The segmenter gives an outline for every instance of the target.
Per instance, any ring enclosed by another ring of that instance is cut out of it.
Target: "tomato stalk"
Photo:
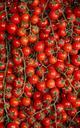
[[[41,64],[42,66],[47,69],[47,65],[46,67],[42,62]]]
[[[52,22],[49,17],[48,15],[48,17],[49,21],[51,30],[52,30],[52,34],[54,37],[55,32],[54,34],[54,30],[52,26]],[[55,41],[56,47],[57,48],[58,48],[57,42],[58,41]],[[57,49],[56,54],[58,51],[58,49]]]
[[[63,9],[64,11],[62,11],[62,15],[66,22],[67,21],[68,22],[66,17],[64,13],[65,10],[64,9],[64,8]],[[64,7],[65,6],[65,5],[62,0],[60,1],[63,7]]]
[[[69,126],[70,127],[72,122],[73,122],[76,117],[80,112],[79,110],[75,115],[70,121]]]
[[[5,99],[6,92],[6,79],[8,67],[9,54],[8,49],[8,42],[6,40],[6,55],[7,53],[6,58],[6,65],[4,73],[3,86],[4,86],[3,95],[4,108],[6,115],[7,120],[9,123],[9,118],[7,109],[6,108],[6,97]]]
[[[5,2],[5,6],[6,18],[7,22],[8,20],[8,14],[7,9],[6,0]]]
[[[4,87],[3,92],[3,96],[4,108],[6,115],[6,116],[8,123],[10,119],[9,120],[8,112],[6,106],[6,97],[5,99],[6,91],[6,79],[8,67],[9,54],[8,47],[8,43],[7,39],[5,40],[6,44],[6,65],[4,73],[3,84]],[[7,10],[6,3],[5,1],[5,6],[6,18],[8,21],[8,17]]]
[[[30,22],[30,28],[29,26],[30,34],[32,33],[31,28],[32,26]]]
[[[56,96],[56,98],[54,102],[54,103],[49,104],[47,107],[43,108],[39,111],[35,112],[32,116],[33,118],[36,114],[41,113],[46,110],[48,110],[50,109],[48,108],[53,106],[55,110],[55,120],[56,128],[58,127],[56,121],[57,123],[57,119],[56,108],[56,104],[58,100],[58,96]],[[29,115],[27,119],[31,117]]]
[[[66,74],[63,72],[59,71],[66,79],[69,83],[69,84],[73,89],[75,93],[76,95],[77,93],[77,92],[74,87],[71,83],[71,82],[68,78]]]
[[[22,91],[23,91],[21,95],[21,97],[24,93],[24,91],[26,80],[27,76],[26,75],[26,64],[24,55],[22,49],[21,48],[19,49],[22,55],[23,59],[23,64],[24,76],[24,81]]]
[[[49,2],[49,0],[47,0],[47,1],[44,7],[42,14],[42,19],[43,19],[46,8]]]
[[[58,95],[55,101],[53,107],[54,105],[55,113],[55,120],[56,128],[57,128],[57,124],[56,121],[57,123],[57,118],[56,107],[56,103],[58,100]]]
[[[51,30],[52,30],[52,34],[54,37],[54,30],[52,26],[52,23],[49,17],[48,15],[48,17],[49,21]]]
[[[68,61],[70,64],[70,56],[68,52]]]
[[[73,28],[74,24],[72,22],[71,29],[71,43],[72,41],[73,37],[72,39],[73,35]]]

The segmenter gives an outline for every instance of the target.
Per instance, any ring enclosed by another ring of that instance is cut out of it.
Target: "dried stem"
[[[4,108],[6,114],[7,120],[9,123],[9,118],[7,109],[6,108],[6,101],[5,97],[6,93],[6,79],[8,67],[8,62],[9,58],[8,58],[9,56],[8,53],[9,55],[8,50],[7,44],[8,45],[6,40],[6,53],[7,51],[6,55],[7,53],[6,58],[6,67],[4,73],[3,86],[4,86],[3,95]]]
[[[45,108],[43,108],[39,111],[35,112],[32,116],[33,118],[36,114],[41,113],[44,111],[50,109],[48,108],[54,106],[55,112],[55,120],[56,128],[57,128],[57,124],[56,123],[57,119],[56,108],[56,103],[58,100],[58,96],[55,100],[55,102],[51,104],[48,104],[50,105]]]
[[[52,23],[48,15],[49,24],[50,22],[50,27],[52,31],[53,36],[54,35],[54,31],[52,25]]]
[[[70,64],[70,56],[68,52],[68,61]]]
[[[76,94],[77,94],[77,92],[71,83],[67,76],[64,72],[59,71],[64,77],[65,75],[66,80],[70,83],[69,84],[73,89]]]
[[[56,128],[57,128],[57,124],[56,121],[57,123],[57,118],[56,107],[56,102],[58,101],[58,97],[57,97],[54,103],[55,115],[55,122]]]
[[[7,22],[8,20],[8,14],[7,10],[6,1],[5,2],[5,6],[6,18]]]
[[[21,95],[21,97],[24,93],[24,91],[26,80],[27,76],[26,75],[26,64],[24,55],[22,49],[19,49],[22,55],[23,61],[23,65],[24,75],[24,79],[22,91],[23,91]]]
[[[79,110],[72,119],[71,119],[68,127],[70,127],[72,122],[73,122],[75,118],[80,112]]]
[[[9,53],[8,48],[8,44],[7,39],[5,40],[6,46],[6,65],[4,73],[3,84],[4,89],[3,90],[3,96],[4,108],[7,120],[9,123],[9,119],[8,112],[6,106],[6,97],[5,99],[6,95],[6,79],[8,67]],[[5,8],[6,16],[6,20],[8,20],[8,16],[7,12],[6,1],[5,3]]]
[[[47,0],[47,1],[44,7],[42,14],[42,19],[43,19],[45,11],[46,8],[49,2],[49,0]]]

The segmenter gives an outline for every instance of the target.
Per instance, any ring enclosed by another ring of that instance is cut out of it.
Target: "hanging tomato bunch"
[[[80,5],[77,0],[75,4],[73,0],[20,0],[22,1],[16,0],[8,0],[4,1],[0,1],[0,128],[80,128]]]

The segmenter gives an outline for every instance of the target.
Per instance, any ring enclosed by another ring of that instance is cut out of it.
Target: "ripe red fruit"
[[[7,25],[7,30],[10,35],[11,33],[11,35],[16,33],[17,28],[16,24],[12,23],[11,23]]]
[[[7,126],[7,128],[14,128],[12,127],[17,128],[18,128],[17,124],[13,122],[9,122]]]
[[[46,84],[47,88],[51,89],[55,87],[55,81],[52,79],[48,79],[46,82]]]
[[[38,82],[36,86],[36,87],[39,91],[44,92],[46,88],[46,85],[44,81],[40,81],[42,82]]]
[[[76,70],[75,72],[74,70],[74,79],[76,80],[80,80],[80,70]]]
[[[21,17],[22,21],[27,22],[29,21],[30,17],[31,16],[27,13],[24,13]]]
[[[40,41],[36,43],[34,48],[36,52],[42,52],[44,49],[44,42],[42,41]]]
[[[6,30],[6,22],[4,21],[0,21],[0,32]]]
[[[20,16],[16,13],[14,13],[11,17],[11,22],[15,24],[19,24],[20,22]]]
[[[17,108],[12,108],[12,106],[9,110],[9,117],[13,120],[17,119],[18,115],[18,111]]]
[[[75,55],[73,56],[72,57],[72,61],[73,65],[78,66],[80,66],[80,55]]]
[[[78,50],[80,50],[80,42],[74,42],[72,45],[73,49]]]
[[[24,54],[25,57],[26,55],[26,57],[30,55],[31,51],[30,47],[23,47],[22,50]]]
[[[72,50],[72,45],[69,43],[65,43],[63,47],[63,49],[67,52],[71,52]]]
[[[46,118],[43,119],[42,122],[44,126],[50,126],[50,119],[46,117]]]
[[[30,106],[31,102],[30,98],[24,97],[22,99],[22,105],[25,106]]]
[[[40,110],[42,107],[42,103],[40,99],[36,99],[34,102],[34,107],[36,110]]]
[[[32,84],[37,84],[38,80],[39,80],[38,76],[34,74],[34,76],[33,74],[30,78],[29,76],[29,82]]]
[[[13,107],[17,107],[19,104],[19,102],[17,98],[13,97],[10,99],[10,105]]]
[[[36,15],[33,15],[31,18],[31,23],[34,24],[34,25],[38,23],[39,19],[40,18]]]

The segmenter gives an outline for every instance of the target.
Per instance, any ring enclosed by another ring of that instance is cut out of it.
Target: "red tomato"
[[[31,16],[27,13],[24,13],[21,17],[22,21],[27,22],[29,21],[30,17]]]
[[[41,52],[44,50],[44,42],[42,41],[40,41],[36,43],[34,49],[36,50],[34,51]]]
[[[71,52],[72,50],[72,45],[69,43],[65,43],[63,47],[63,49],[67,52]]]
[[[72,64],[76,66],[80,66],[80,55],[76,55],[72,56]]]
[[[36,15],[33,15],[31,18],[31,23],[34,24],[34,25],[38,23],[39,19],[40,18]]]
[[[65,85],[65,80],[62,78],[57,78],[55,82],[56,86],[59,88],[63,88]]]
[[[75,72],[74,70],[74,79],[76,80],[80,80],[80,70],[76,70]]]
[[[37,83],[39,79],[37,75],[35,74],[30,77],[29,78],[29,82],[32,84],[37,84]]]
[[[0,32],[6,30],[6,22],[4,21],[0,21]]]
[[[46,84],[47,88],[51,89],[55,87],[55,81],[52,79],[48,79],[46,82]]]
[[[38,82],[36,86],[36,87],[39,91],[44,92],[46,88],[46,85],[44,81],[40,81],[42,82]]]
[[[17,107],[19,104],[19,102],[17,98],[13,97],[10,99],[10,105],[13,107]]]
[[[20,16],[16,13],[14,13],[11,17],[11,22],[15,24],[19,24],[20,22]]]
[[[21,28],[18,28],[17,32],[18,36],[21,36],[19,37],[24,36],[28,33],[26,33],[26,29],[23,27],[19,27]]]
[[[42,103],[40,99],[36,99],[34,102],[34,107],[36,110],[40,110],[42,106]]]
[[[23,96],[22,101],[23,106],[30,106],[31,102],[30,98],[24,97]]]
[[[73,49],[78,50],[80,50],[80,42],[74,42],[72,45]]]
[[[12,106],[9,110],[9,117],[13,120],[17,119],[18,115],[18,111],[17,108],[12,108]]]
[[[15,38],[12,43],[15,48],[16,48],[20,47],[20,40]]]
[[[7,25],[7,30],[10,35],[11,33],[11,35],[16,33],[17,28],[16,24],[12,23],[11,23]]]
[[[53,10],[51,10],[49,14],[50,19],[53,20],[57,20],[59,16],[59,14],[57,14],[57,12]]]
[[[12,128],[15,127],[13,128],[18,128],[17,124],[13,122],[9,122],[7,125],[7,128]]]
[[[50,126],[50,119],[47,117],[45,117],[42,121],[43,125],[46,126]]]
[[[30,47],[23,47],[22,50],[25,56],[29,56],[31,52],[31,51]]]

